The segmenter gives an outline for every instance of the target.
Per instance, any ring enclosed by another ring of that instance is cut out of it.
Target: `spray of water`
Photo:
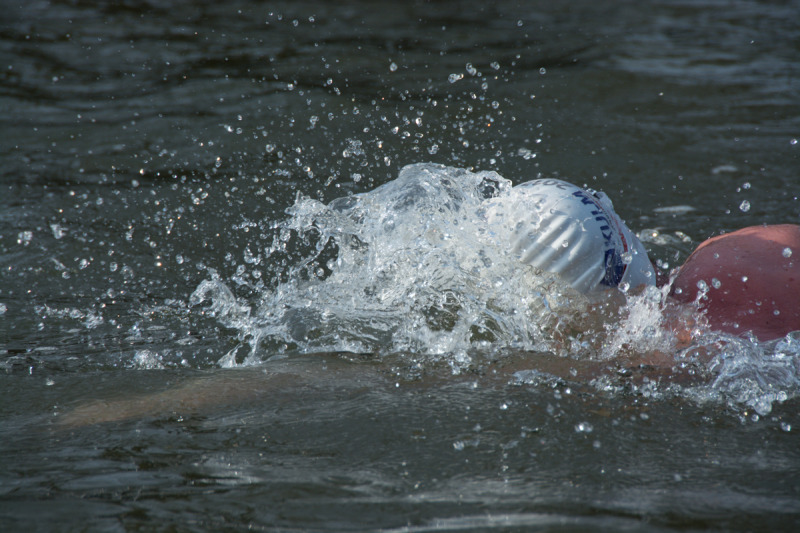
[[[698,400],[722,398],[767,414],[773,402],[782,401],[797,392],[800,382],[800,343],[793,337],[771,344],[725,337],[697,327],[691,347],[681,347],[669,323],[666,290],[616,291],[590,300],[555,277],[520,262],[510,249],[512,224],[493,224],[486,211],[513,199],[510,181],[494,172],[477,172],[431,164],[416,164],[403,168],[397,179],[366,193],[341,198],[327,204],[300,195],[277,226],[274,238],[264,254],[266,264],[289,260],[274,286],[261,288],[255,298],[238,298],[215,272],[195,290],[190,303],[237,332],[240,344],[219,361],[222,366],[248,365],[295,353],[331,351],[378,354],[407,354],[447,364],[457,373],[481,362],[480,357],[511,351],[549,352],[566,357],[611,361],[619,357],[656,352],[674,360],[675,365],[702,364],[713,380],[690,391]]]
[[[239,331],[250,348],[244,363],[255,363],[272,354],[285,351],[308,352],[328,350],[376,353],[407,352],[448,359],[456,367],[470,363],[471,353],[509,347],[528,350],[553,349],[553,332],[565,327],[566,320],[588,302],[555,278],[521,264],[509,251],[504,228],[490,227],[484,215],[485,200],[507,195],[512,183],[493,172],[474,172],[429,164],[404,167],[398,178],[368,193],[339,199],[327,204],[298,196],[267,255],[276,256],[297,240],[308,252],[287,270],[284,282],[262,293],[256,303],[239,301],[217,276],[202,283],[192,297],[192,304],[209,303],[207,311],[214,314],[222,323]]]

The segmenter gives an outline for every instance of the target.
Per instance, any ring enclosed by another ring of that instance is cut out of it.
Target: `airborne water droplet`
[[[792,249],[789,247],[787,247],[783,249],[782,253],[783,257],[787,258],[791,257],[792,253]]]
[[[745,200],[743,201],[742,201],[739,207],[739,209],[743,212],[748,212],[750,209],[750,202],[746,200]]]

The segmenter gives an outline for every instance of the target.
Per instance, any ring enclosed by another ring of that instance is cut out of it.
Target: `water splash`
[[[377,353],[406,352],[444,358],[457,369],[470,364],[473,351],[512,347],[520,349],[554,349],[554,335],[567,317],[587,301],[555,278],[520,264],[505,244],[509,241],[504,228],[490,227],[484,215],[485,200],[507,195],[512,183],[493,172],[474,172],[430,164],[405,166],[397,179],[367,193],[338,199],[328,204],[299,196],[266,256],[277,256],[296,240],[307,251],[301,260],[289,266],[283,282],[261,294],[257,302],[239,301],[217,275],[202,283],[193,294],[191,304],[209,304],[206,312],[240,333],[240,339],[251,347],[243,362],[255,363],[274,351],[310,352],[328,350]]]
[[[646,287],[638,294],[629,296],[624,304],[619,310],[619,320],[605,324],[608,335],[603,341],[600,358],[605,360],[614,359],[623,351],[638,353],[645,353],[654,351],[669,352],[673,350],[676,342],[675,336],[666,323],[666,307],[669,305],[667,295],[670,287],[666,286],[660,289],[655,287]]]
[[[268,248],[239,270],[263,268],[275,274],[277,283],[258,285],[248,297],[237,296],[212,269],[210,278],[199,285],[189,303],[236,332],[239,343],[218,362],[222,366],[250,365],[291,354],[330,351],[377,354],[410,354],[415,361],[445,363],[455,374],[510,351],[535,351],[603,362],[632,361],[644,354],[657,354],[665,368],[699,366],[698,373],[709,377],[704,383],[685,387],[668,383],[666,387],[702,401],[721,401],[765,415],[775,403],[795,396],[800,388],[800,340],[790,336],[780,342],[764,343],[709,332],[702,317],[688,308],[678,313],[690,317],[690,345],[675,332],[675,304],[669,303],[668,289],[618,290],[588,299],[555,277],[520,262],[508,245],[513,231],[512,223],[492,223],[488,211],[514,199],[509,181],[494,172],[477,172],[431,164],[405,166],[397,179],[366,193],[340,198],[327,204],[298,195],[287,219],[272,224],[275,233]],[[657,383],[649,383],[648,395],[657,396],[663,391]]]
[[[692,389],[689,394],[700,401],[723,401],[747,414],[750,410],[751,419],[758,419],[771,413],[776,403],[781,403],[797,395],[800,390],[800,332],[794,332],[783,338],[764,343],[760,343],[754,339],[741,338],[724,335],[709,335],[704,344],[692,348],[693,351],[704,350],[713,355],[708,367],[713,373],[715,377],[709,385]]]

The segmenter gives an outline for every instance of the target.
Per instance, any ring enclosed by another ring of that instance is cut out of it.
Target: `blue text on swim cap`
[[[621,255],[614,242],[612,224],[602,206],[599,205],[596,200],[583,190],[578,190],[572,193],[575,197],[579,198],[582,203],[593,208],[591,213],[596,221],[600,223],[600,230],[604,240],[605,251],[604,254],[604,262],[605,274],[600,284],[612,287],[617,287],[622,279],[626,270],[627,266],[622,259]],[[623,247],[626,244],[623,238]]]

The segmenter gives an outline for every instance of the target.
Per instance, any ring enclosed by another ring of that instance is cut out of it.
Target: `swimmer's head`
[[[509,196],[491,200],[485,214],[490,224],[502,224],[510,230],[511,249],[525,263],[548,272],[555,273],[577,290],[586,294],[614,287],[631,288],[641,285],[655,285],[656,274],[640,241],[615,213],[611,202],[605,194],[582,189],[564,181],[552,179],[541,179],[520,184],[512,189]]]

